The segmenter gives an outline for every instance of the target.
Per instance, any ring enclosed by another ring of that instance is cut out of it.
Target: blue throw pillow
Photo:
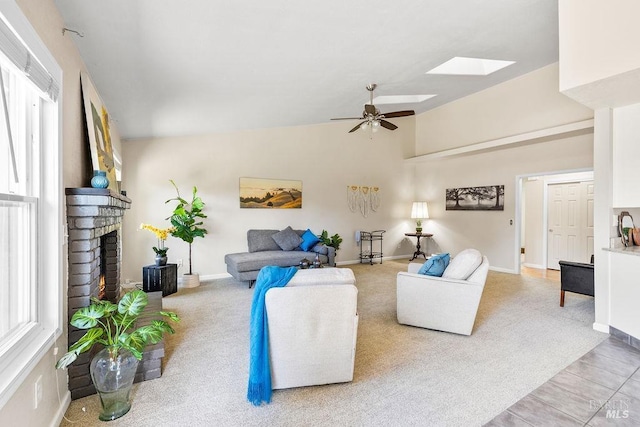
[[[311,229],[307,229],[303,234],[301,237],[303,241],[300,245],[300,248],[305,251],[308,251],[312,249],[316,244],[320,242],[320,240],[314,233],[309,230]]]
[[[427,275],[441,277],[449,263],[450,259],[449,253],[445,253],[432,256],[425,262],[419,270],[417,274],[422,274]]]

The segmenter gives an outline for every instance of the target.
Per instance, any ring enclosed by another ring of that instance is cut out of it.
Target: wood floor
[[[538,388],[487,423],[485,427],[512,426],[640,426],[640,351],[615,337],[610,337]]]
[[[560,282],[560,270],[544,269],[539,269],[522,266],[521,269],[521,275],[526,276],[548,279],[554,281]]]

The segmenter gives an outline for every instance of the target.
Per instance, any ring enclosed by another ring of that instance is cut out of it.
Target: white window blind
[[[42,91],[48,95],[54,101],[58,100],[59,88],[57,82],[17,36],[8,24],[2,18],[0,21],[0,49],[15,66],[26,74],[29,79]]]

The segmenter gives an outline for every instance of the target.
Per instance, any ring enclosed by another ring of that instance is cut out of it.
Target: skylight
[[[428,99],[435,97],[437,95],[430,94],[428,95],[398,95],[380,96],[376,96],[373,100],[374,105],[396,104],[417,103],[423,102]]]
[[[515,61],[494,60],[478,58],[455,57],[425,73],[427,74],[466,75],[474,75],[485,76],[515,63]]]

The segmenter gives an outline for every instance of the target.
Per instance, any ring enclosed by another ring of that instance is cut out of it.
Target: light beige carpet
[[[386,261],[382,264],[350,266],[357,277],[359,324],[354,380],[350,383],[274,391],[272,404],[254,408],[247,400],[249,311],[253,289],[231,279],[216,280],[191,289],[180,289],[178,293],[164,298],[164,308],[178,312],[182,319],[176,334],[166,338],[167,348],[162,378],[134,385],[132,410],[121,419],[110,422],[110,426],[376,426],[477,426],[487,422],[596,345],[607,336],[592,330],[594,307],[593,298],[568,293],[564,309],[559,307],[559,283],[495,272],[489,273],[473,333],[470,337],[399,325],[396,319],[395,273],[406,268],[406,261]],[[63,421],[62,425],[105,425],[98,420],[99,402],[97,395],[72,402],[65,416],[74,423]]]

